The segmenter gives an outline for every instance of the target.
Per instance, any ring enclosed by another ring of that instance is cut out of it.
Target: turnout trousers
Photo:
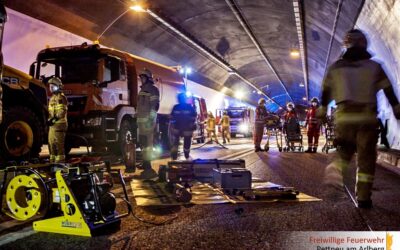
[[[261,146],[261,142],[263,137],[264,131],[264,124],[255,124],[254,131],[253,139],[254,143],[254,147],[256,148],[260,148]]]
[[[326,174],[327,182],[343,186],[343,172],[345,172],[354,154],[357,153],[357,165],[356,188],[357,201],[367,201],[371,199],[372,189],[374,178],[377,155],[376,146],[378,138],[378,123],[370,122],[365,124],[355,123],[337,123],[335,129],[337,146],[338,153],[334,162],[329,165],[326,170]]]
[[[65,161],[65,139],[68,126],[67,123],[58,123],[49,127],[48,141],[50,156],[50,162],[60,163]]]

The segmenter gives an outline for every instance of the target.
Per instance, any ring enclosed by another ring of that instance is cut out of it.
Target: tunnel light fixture
[[[180,74],[184,76],[184,82],[185,90],[187,90],[187,80],[188,74],[189,76],[192,72],[192,69],[190,67],[186,66],[182,67],[183,66],[178,66],[177,68]]]
[[[302,14],[300,10],[301,6],[300,4],[300,0],[293,0],[293,7],[296,26],[297,33],[298,35],[299,47],[298,54],[295,56],[301,58],[303,73],[304,82],[303,86],[300,85],[300,87],[306,87],[305,89],[306,97],[306,101],[308,98],[308,77],[307,70],[306,53],[304,45],[304,31],[303,27]],[[291,51],[291,56],[293,59],[295,55],[292,56],[292,52]]]
[[[303,97],[303,99],[302,97],[303,101],[307,101],[307,97]]]
[[[305,87],[304,83],[301,82],[299,85],[299,87]]]
[[[175,27],[170,23],[160,16],[158,15],[150,9],[146,8],[145,10],[149,15],[176,35],[180,37],[182,41],[186,43],[206,58],[225,70],[226,70],[229,75],[234,75],[245,83],[258,91],[262,91],[261,89],[238,72],[235,68],[225,61],[211,52],[208,48],[204,46],[199,44],[198,42],[187,35],[180,30]],[[264,96],[278,106],[282,106],[270,98],[267,94],[263,93]]]
[[[130,6],[129,8],[134,11],[137,12],[146,12],[146,11],[141,5],[137,4]]]
[[[300,57],[300,51],[297,49],[292,49],[291,48],[290,53],[291,58],[296,59]]]
[[[188,96],[188,98],[192,96],[193,95],[190,91],[186,91],[185,94],[187,98]]]
[[[292,102],[294,100],[293,99],[288,91],[288,90],[282,79],[275,68],[272,64],[270,59],[261,45],[251,28],[251,27],[242,13],[240,9],[235,2],[235,0],[225,0],[225,1],[246,33],[256,48],[268,67],[272,72],[277,79],[287,95]]]
[[[238,100],[242,100],[244,96],[244,92],[240,90],[238,91],[236,91],[235,94],[235,98],[240,99]]]

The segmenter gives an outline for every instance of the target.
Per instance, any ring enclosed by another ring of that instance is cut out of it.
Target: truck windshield
[[[46,60],[40,64],[40,76],[45,77],[49,77],[53,75],[60,77],[63,83],[63,84],[74,83],[83,83],[90,82],[97,79],[98,66],[97,61],[92,58],[70,58],[67,60],[60,60],[52,59]]]
[[[229,110],[228,112],[228,116],[231,118],[243,118],[244,116],[244,111],[240,110]]]

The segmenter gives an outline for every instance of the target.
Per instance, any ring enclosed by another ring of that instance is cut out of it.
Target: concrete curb
[[[399,175],[400,175],[400,155],[398,152],[386,151],[378,151],[377,163],[381,165],[383,167]]]

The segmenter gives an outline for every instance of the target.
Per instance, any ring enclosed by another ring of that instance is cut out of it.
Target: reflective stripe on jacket
[[[67,123],[67,116],[68,104],[67,99],[63,93],[56,93],[58,94],[53,94],[53,95],[50,99],[48,108],[49,114],[49,118],[56,118],[55,124],[60,123]]]

